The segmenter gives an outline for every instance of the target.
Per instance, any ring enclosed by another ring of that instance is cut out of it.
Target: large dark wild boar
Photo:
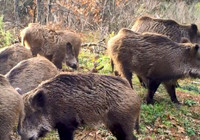
[[[167,36],[172,40],[179,43],[184,43],[189,42],[196,43],[200,44],[200,34],[198,30],[197,25],[193,24],[189,25],[184,25],[180,24],[173,20],[155,18],[147,16],[142,16],[136,20],[132,28],[133,31],[136,32],[142,33],[146,32],[150,32],[162,34]],[[142,85],[147,85],[140,79],[142,78],[138,77]],[[171,81],[169,82],[173,83],[175,86],[177,82],[175,79],[175,81]],[[114,66],[112,66],[112,69],[114,69]]]
[[[200,78],[200,50],[198,45],[189,43],[177,43],[171,40],[167,37],[163,35],[152,33],[146,33],[140,34],[127,29],[121,29],[117,35],[108,41],[108,53],[115,65],[117,70],[121,76],[126,78],[132,87],[132,81],[131,83],[132,76],[132,72],[136,73],[147,85],[148,89],[147,103],[153,103],[153,97],[159,85],[163,83],[173,102],[179,103],[176,96],[175,91],[175,85],[169,81],[172,80],[176,80],[182,78],[189,77]]]
[[[51,79],[45,82],[44,82],[35,89],[26,94],[23,98],[25,106],[25,114],[20,121],[18,128],[19,133],[23,140],[33,140],[43,136],[48,132],[53,129],[57,129],[59,134],[60,140],[73,140],[73,133],[77,128],[79,126],[83,124],[91,125],[95,125],[99,123],[104,123],[117,138],[119,140],[134,140],[137,138],[133,135],[134,125],[137,131],[139,127],[140,99],[131,88],[127,81],[118,77],[104,75],[92,74],[66,73],[63,73]]]
[[[5,74],[18,63],[21,61],[32,57],[32,55],[30,51],[30,50],[25,49],[24,47],[19,44],[16,44],[12,45],[8,47],[2,51],[0,53],[0,74]]]
[[[22,118],[23,105],[23,101],[22,98],[9,83],[7,79],[2,75],[0,73],[0,125],[1,123],[0,132],[0,140],[9,140],[11,139],[10,135],[13,129],[13,128],[18,121],[19,117],[20,119],[20,114]]]
[[[30,49],[34,57],[38,54],[39,54],[47,58],[51,61],[60,69],[62,68],[62,62],[65,61],[67,65],[75,69],[78,67],[78,63],[77,59],[80,47],[78,50],[77,48],[81,46],[73,46],[75,42],[69,42],[74,39],[72,38],[76,35],[70,37],[71,33],[68,37],[70,39],[66,39],[66,36],[65,36],[59,32],[57,33],[56,31],[48,29],[47,27],[36,23],[32,23],[27,27],[23,30],[21,32],[21,37],[22,43],[25,47]],[[78,38],[74,38],[75,41]]]
[[[146,32],[150,32],[162,34],[167,36],[172,40],[179,43],[181,42],[181,38],[188,38],[192,43],[196,43],[200,44],[200,34],[198,30],[197,25],[193,24],[189,25],[185,25],[179,24],[175,21],[174,20],[164,19],[153,18],[148,16],[142,16],[136,20],[132,28],[133,31],[136,32],[142,33]]]
[[[47,59],[41,56],[37,56],[39,57],[35,57],[22,61],[19,63],[9,71],[6,75],[6,77],[9,81],[11,85],[15,88],[19,88],[20,90],[20,94],[23,94],[37,87],[41,82],[49,79],[53,77],[59,73],[57,69],[54,65],[53,63],[52,63]]]

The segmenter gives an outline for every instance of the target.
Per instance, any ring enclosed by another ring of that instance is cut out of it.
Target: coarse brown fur
[[[31,52],[23,47],[22,45],[18,44],[14,44],[1,51],[0,54],[0,74],[5,74],[18,63],[21,61],[32,57],[32,56]]]
[[[57,69],[53,63],[52,63],[47,59],[41,56],[37,56],[39,57],[34,57],[20,62],[7,73],[6,76],[9,81],[14,88],[19,88],[20,90],[20,94],[23,94],[37,87],[41,82],[49,79],[53,77],[59,73]]]
[[[76,34],[72,32],[68,31],[57,31],[57,34],[61,36],[62,36],[62,37],[66,42],[70,42],[72,45],[74,49],[75,55],[75,56],[78,60],[78,56],[81,48],[81,44],[82,42],[80,36],[79,36]]]
[[[164,84],[173,102],[178,103],[175,92],[175,86],[168,81],[175,80],[186,77],[190,76],[191,77],[200,77],[200,50],[198,45],[189,43],[177,43],[171,40],[166,36],[154,33],[146,33],[140,34],[127,29],[121,29],[117,35],[112,38],[108,42],[108,53],[115,65],[117,70],[121,76],[126,78],[132,86],[131,77],[132,79],[132,72],[136,73],[147,85],[148,89],[147,103],[153,103],[153,96],[161,82]]]
[[[9,83],[7,79],[2,75],[0,73],[0,125],[1,123],[0,132],[0,140],[9,140],[11,139],[10,134],[13,130],[13,128],[18,121],[18,120],[21,114],[22,117],[23,106],[23,102],[22,98]]]
[[[60,140],[72,140],[74,130],[79,126],[83,124],[92,125],[96,125],[99,123],[104,123],[119,140],[135,140],[136,138],[133,134],[134,125],[138,130],[139,124],[140,100],[136,93],[132,90],[129,84],[126,80],[119,77],[110,76],[106,75],[91,74],[69,73],[63,73],[51,79],[45,82],[44,82],[35,89],[31,91],[23,97],[25,106],[25,116],[21,120],[18,129],[22,138],[22,140],[26,140],[31,138],[34,139],[45,135],[45,133],[53,129],[57,129],[59,134]]]
[[[133,31],[136,32],[142,33],[146,32],[150,32],[162,34],[167,36],[172,40],[179,43],[181,42],[181,38],[184,37],[189,39],[192,43],[196,43],[200,44],[200,34],[198,30],[197,25],[193,24],[189,25],[186,25],[180,24],[173,20],[167,19],[163,19],[155,18],[147,16],[142,16],[136,20],[132,28]]]
[[[167,36],[174,41],[180,43],[185,43],[189,42],[196,43],[200,44],[200,34],[198,30],[197,25],[193,24],[189,25],[184,25],[180,24],[173,20],[167,19],[163,19],[155,18],[148,16],[142,16],[136,20],[132,28],[133,31],[136,32],[142,33],[146,32],[150,32],[162,34]],[[176,84],[177,86],[177,82],[176,80],[175,81],[171,81],[169,82],[175,86]],[[143,86],[147,84],[143,82],[140,77],[138,77]],[[114,66],[111,68],[114,69]]]
[[[48,29],[46,26],[35,23],[33,23],[21,31],[21,37],[22,43],[25,47],[30,49],[34,57],[38,54],[39,54],[46,57],[47,58],[51,61],[60,69],[62,68],[62,62],[65,61],[67,65],[75,69],[78,67],[78,55],[80,48],[81,40],[78,35],[74,33],[65,31],[59,31],[57,32],[53,30]]]

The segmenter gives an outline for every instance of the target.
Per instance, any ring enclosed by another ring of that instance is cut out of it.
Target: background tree
[[[38,23],[45,24],[46,19],[44,11],[45,6],[44,8],[44,0],[38,0],[36,1],[37,11],[37,20],[36,20]]]
[[[19,11],[19,0],[14,0],[14,12],[15,20],[16,24],[20,24]]]

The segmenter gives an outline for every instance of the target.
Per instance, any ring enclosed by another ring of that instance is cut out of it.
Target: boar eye
[[[68,50],[72,50],[72,46],[71,43],[68,42],[66,45],[66,49]]]

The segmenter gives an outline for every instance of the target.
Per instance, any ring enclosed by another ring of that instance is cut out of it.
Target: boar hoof
[[[178,105],[181,105],[179,101],[177,100],[173,100],[172,102]]]
[[[152,99],[148,99],[146,100],[147,104],[152,104],[152,106],[155,102],[156,101]]]

